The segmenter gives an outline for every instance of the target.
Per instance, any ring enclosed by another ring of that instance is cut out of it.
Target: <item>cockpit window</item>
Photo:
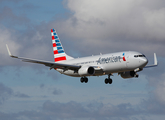
[[[143,54],[141,55],[134,55],[134,57],[145,57],[145,55]]]
[[[138,57],[138,55],[134,55],[134,57]]]

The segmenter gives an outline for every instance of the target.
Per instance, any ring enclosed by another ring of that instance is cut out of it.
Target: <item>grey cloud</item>
[[[143,101],[141,106],[144,106],[142,108],[146,111],[144,112],[148,114],[159,115],[164,115],[165,111],[165,104],[161,104],[160,101],[159,101],[155,98],[151,97],[147,100],[145,100]]]
[[[81,1],[82,4],[76,1],[68,1],[68,9],[74,11],[67,19],[63,19],[59,21],[51,21],[48,23],[43,22],[38,25],[31,24],[31,27],[28,27],[27,29],[20,33],[19,30],[15,32],[19,33],[14,41],[21,46],[19,49],[19,55],[22,55],[33,58],[46,60],[53,61],[53,54],[51,46],[51,41],[50,30],[52,27],[56,29],[67,53],[74,57],[99,54],[100,52],[105,53],[120,51],[125,50],[134,50],[149,54],[150,56],[152,52],[157,52],[159,55],[164,56],[164,53],[160,50],[164,48],[164,41],[161,40],[164,36],[160,30],[164,31],[164,18],[162,15],[164,11],[162,4],[163,1],[152,2],[148,2],[151,4],[146,4],[147,2],[143,1],[138,2],[134,0],[132,4],[127,0],[128,6],[125,4],[121,5],[121,9],[119,4],[113,3],[114,5],[112,8],[108,7],[109,10],[104,11],[104,9],[100,9],[104,6],[104,1],[100,4],[94,4],[96,7],[99,6],[99,13],[97,15],[98,10],[93,11],[90,6],[84,6],[83,10],[84,9],[91,9],[91,12],[83,12],[80,8],[75,6],[83,6],[87,1]],[[8,10],[8,16],[14,16],[10,8],[3,8]],[[78,13],[80,13],[86,15],[81,17]],[[15,17],[20,20],[24,21],[23,18]],[[108,3],[105,7],[109,6],[109,1]],[[116,13],[112,11],[117,9]],[[160,18],[160,23],[157,18]],[[133,6],[136,4],[137,2],[137,6]],[[152,11],[155,11],[152,15]],[[154,24],[155,22],[160,24]],[[79,47],[83,45],[85,47]],[[99,14],[102,14],[100,17]],[[156,7],[153,6],[156,5]],[[6,50],[6,48],[3,49]]]
[[[100,6],[100,11],[95,10],[93,15],[89,11],[93,9],[90,5],[95,5],[93,4],[89,4],[83,8],[87,10],[86,16],[78,14],[80,6],[90,2],[85,0],[82,4],[79,0],[72,10],[73,4],[69,7],[73,12],[67,19],[59,21],[51,21],[48,23],[41,23],[37,25],[30,24],[24,31],[15,30],[17,34],[5,34],[16,37],[12,40],[11,46],[15,46],[10,50],[18,55],[39,59],[48,60],[53,61],[53,55],[51,41],[50,30],[52,27],[56,29],[64,47],[67,53],[71,55],[74,54],[84,56],[86,55],[97,54],[101,52],[105,53],[123,50],[136,50],[153,56],[152,52],[157,52],[157,56],[165,56],[164,51],[163,53],[165,43],[164,40],[164,15],[164,1],[159,0],[155,1],[146,0],[139,3],[138,1],[128,5],[129,10],[125,4],[115,4],[113,8],[103,9],[104,5],[102,2],[97,8]],[[125,103],[117,105],[106,105],[102,103],[95,103],[99,105],[90,104],[86,105],[72,101],[73,102],[63,103],[47,101],[43,104],[42,108],[39,112],[35,111],[24,111],[17,113],[0,113],[1,119],[3,120],[10,119],[8,120],[29,119],[34,120],[38,119],[43,120],[66,119],[112,119],[116,120],[125,119],[131,119],[132,115],[136,119],[140,119],[136,116],[143,116],[155,114],[156,115],[163,115],[165,106],[162,97],[164,92],[161,93],[158,91],[163,90],[163,78],[164,68],[163,65],[153,70],[148,70],[147,75],[152,77],[148,77],[149,85],[155,88],[155,91],[151,91],[151,95],[148,100],[144,100],[141,105],[134,106],[129,103]],[[23,25],[24,21],[29,21],[24,15],[23,17],[15,15],[10,8],[4,8],[0,15],[5,16],[1,20],[8,18],[12,18],[16,21],[12,23],[17,24],[16,19]],[[12,90],[0,83],[0,103],[10,98]],[[11,62],[6,62],[8,58],[1,57],[0,60],[4,59],[2,64],[9,65]],[[54,79],[58,77],[52,70],[48,76],[52,76]],[[21,64],[19,60],[14,64],[12,59],[12,64],[16,65]],[[59,90],[55,89],[53,94],[59,94]],[[19,98],[25,94],[19,92]],[[125,9],[120,9],[120,5],[125,6]],[[103,16],[99,16],[98,12],[103,13]],[[39,88],[45,88],[42,83]],[[6,51],[5,47],[0,51]],[[12,21],[8,21],[11,26]],[[30,65],[27,63],[22,63],[25,65]],[[68,1],[72,3],[77,1]],[[156,75],[162,77],[153,77]],[[13,48],[17,46],[17,50]],[[91,9],[86,9],[87,7]],[[8,32],[12,33],[12,31]],[[158,85],[158,81],[160,81]]]
[[[1,65],[5,65],[5,64],[9,65],[11,64],[15,64],[19,65],[20,63],[26,65],[35,65],[21,62],[18,60],[10,58],[8,55],[6,47],[6,45],[7,43],[9,47],[12,54],[19,56],[27,57],[36,59],[40,59],[49,61],[53,61],[53,50],[51,41],[50,30],[45,33],[47,34],[43,33],[46,31],[40,30],[39,29],[37,30],[27,29],[27,32],[20,32],[16,30],[6,28],[6,27],[0,29],[1,34],[0,32],[1,37],[0,39],[1,45],[0,49],[1,51],[0,53],[2,57],[0,58],[2,62],[1,61]],[[49,42],[47,41],[48,39],[49,41]],[[19,34],[16,34],[17,33]]]
[[[13,90],[10,88],[6,86],[2,83],[0,83],[0,104],[4,103],[3,102],[11,97],[13,93]]]
[[[16,92],[14,96],[16,97],[23,98],[30,98],[30,96],[23,93],[18,92],[17,93]]]
[[[165,45],[164,40],[165,36],[163,32],[165,28],[165,24],[164,23],[165,19],[164,14],[165,10],[163,5],[164,1],[160,0],[155,2],[156,1],[135,1],[137,0],[129,1],[130,0],[124,1],[99,1],[101,2],[90,1],[91,4],[89,5],[89,1],[85,0],[84,1],[78,0],[79,1],[73,0],[68,0],[68,7],[73,13],[68,19],[60,22],[51,23],[55,26],[61,30],[66,35],[75,43],[79,46],[85,46],[77,48],[86,54],[89,54],[89,50],[91,53],[97,54],[100,52],[104,52],[110,51],[133,50],[139,51],[145,53],[156,52],[163,56],[165,55],[161,51]],[[151,4],[145,4],[149,2]]]
[[[42,114],[42,113],[35,111],[21,111],[23,112],[13,113],[6,113],[0,112],[1,120],[53,120],[49,118],[51,117]]]
[[[30,98],[30,96],[23,93],[17,92],[16,93],[10,88],[6,86],[2,83],[0,83],[0,104],[1,104],[10,98],[14,96],[14,97],[23,98]]]
[[[98,103],[96,104],[99,104],[97,108],[93,108],[97,106],[93,106],[89,105],[85,106],[79,103],[74,102],[74,101],[62,104],[62,103],[48,101],[43,104],[43,110],[48,114],[53,115],[51,116],[56,116],[58,118],[69,118],[67,119],[75,118],[94,119],[99,118],[103,119],[108,117],[109,118],[114,118],[112,117],[120,118],[124,117],[126,118],[131,116],[136,115],[142,114],[141,111],[136,110],[131,104],[122,104],[115,106],[112,105],[110,106]]]
[[[62,93],[62,91],[58,89],[54,88],[53,93],[55,95],[61,95]]]
[[[140,105],[143,110],[144,108],[145,113],[146,113],[154,115],[164,115],[165,111],[165,101],[164,94],[164,90],[160,91],[158,92],[160,93],[156,93],[156,90],[155,89],[152,93],[151,91],[149,98],[147,100],[143,100],[141,103],[141,105]],[[161,89],[163,88],[160,86],[157,86],[162,88],[159,89]],[[160,94],[162,96],[157,95]]]
[[[73,102],[75,101],[71,101],[67,103],[63,103],[57,102],[46,101],[40,109],[41,110],[21,111],[17,113],[6,113],[0,112],[1,119],[4,120],[9,119],[7,120],[20,119],[42,120],[51,120],[62,119],[71,120],[75,119],[80,120],[82,119],[87,120],[91,119],[100,120],[110,120],[108,119],[117,120],[121,120],[125,119],[130,120],[139,119],[144,118],[142,119],[147,119],[148,115],[153,115],[153,112],[151,111],[148,112],[148,108],[146,108],[146,105],[142,105],[144,106],[142,107],[138,105],[134,106],[129,103],[124,103],[116,105],[106,104],[101,103],[97,102],[92,102],[88,104]],[[157,113],[154,112],[154,114],[160,115],[157,111]]]
[[[62,93],[62,91],[61,90],[56,88],[50,89],[48,87],[48,91],[50,91],[51,90],[53,95],[61,95]],[[45,84],[41,84],[40,87],[41,90],[47,90],[47,88]]]
[[[160,62],[163,64],[158,64],[160,65],[156,68],[152,70],[151,70],[147,73],[148,77],[147,78],[148,82],[147,89],[150,89],[149,95],[148,99],[142,101],[140,106],[145,110],[145,112],[150,114],[157,115],[164,115],[165,111],[165,88],[164,90],[165,86],[165,72],[163,68],[160,68],[164,66],[164,62]],[[159,72],[156,72],[157,71]]]
[[[62,104],[58,102],[52,103],[54,102],[48,101],[44,103],[43,106],[43,110],[48,114],[54,116],[58,118],[74,118],[86,116],[87,118],[88,111],[84,109],[82,105],[78,103],[74,102],[71,102]]]

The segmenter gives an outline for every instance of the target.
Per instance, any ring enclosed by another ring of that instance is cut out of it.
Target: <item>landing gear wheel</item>
[[[88,82],[88,78],[85,78],[84,81],[86,84]]]
[[[138,78],[140,76],[137,74],[136,73],[135,78]]]
[[[105,82],[105,84],[108,84],[108,79],[106,77]]]
[[[112,79],[109,79],[109,84],[112,84]]]
[[[109,73],[108,78],[105,79],[105,84],[109,84],[107,83],[112,84],[112,82],[113,82],[111,78],[110,79],[111,73],[110,75]]]
[[[88,82],[88,78],[86,77],[81,77],[80,80],[81,83],[85,82],[86,84]]]
[[[82,83],[84,82],[84,78],[82,76],[80,79],[81,84]]]

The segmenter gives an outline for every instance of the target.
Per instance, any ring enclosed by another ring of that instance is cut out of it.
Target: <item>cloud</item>
[[[0,65],[4,65],[8,63],[9,65],[10,61],[9,63],[10,60],[8,59],[9,57],[6,47],[6,44],[11,45],[9,46],[12,51],[13,52],[17,54],[20,47],[20,45],[14,40],[16,40],[16,36],[13,35],[14,31],[15,32],[14,30],[10,30],[4,27],[0,27],[0,37],[1,35],[0,40],[0,44],[1,42],[0,47],[0,54],[2,57],[0,59],[1,63],[0,61]]]
[[[51,40],[50,30],[50,28],[48,32],[46,25],[48,24],[42,23],[38,25],[34,25],[33,22],[32,24],[26,15],[22,15],[16,14],[12,8],[8,7],[3,7],[1,11],[0,12],[0,44],[1,42],[0,49],[0,55],[2,56],[0,59],[0,65],[9,65],[9,63],[13,65],[13,64],[17,65],[19,64],[17,63],[21,61],[15,61],[13,59],[9,58],[6,47],[6,45],[7,43],[9,47],[12,54],[20,56],[18,55],[20,55],[24,57],[28,57],[41,59],[49,61],[53,61],[53,48],[52,50],[50,46],[52,46]],[[45,41],[49,38],[50,42]],[[47,58],[49,59],[44,59]],[[43,27],[44,25],[44,29]]]
[[[154,98],[155,98],[160,102],[158,103],[164,104],[165,107],[165,94],[164,96],[165,90],[165,73],[164,73],[160,76],[154,77],[152,80],[156,81],[153,83],[156,83],[152,86],[155,86],[156,89],[154,89],[153,94],[154,94]]]
[[[30,96],[23,93],[17,92],[16,93],[13,91],[14,90],[6,86],[2,83],[0,83],[0,104],[2,104],[7,100],[12,97],[25,98],[30,98]]]
[[[72,13],[67,20],[62,21],[58,22],[56,21],[51,24],[55,26],[66,35],[78,46],[85,46],[78,49],[82,51],[86,54],[90,53],[98,54],[101,51],[105,52],[110,51],[131,50],[135,50],[147,53],[157,52],[164,57],[165,54],[159,50],[164,48],[165,41],[164,43],[165,36],[163,32],[165,29],[165,23],[164,25],[165,18],[164,13],[165,15],[165,10],[163,5],[164,1],[160,0],[156,1],[144,0],[139,1],[135,0],[127,0],[123,1],[117,0],[106,0],[98,1],[90,0],[92,1],[84,0],[67,0],[67,7]]]
[[[131,104],[121,104],[116,106],[110,105],[105,105],[101,103],[96,103],[98,104],[97,106],[99,107],[89,105],[85,106],[79,103],[72,101],[67,103],[63,103],[47,101],[43,104],[43,108],[44,112],[52,116],[59,118],[66,118],[70,119],[77,118],[91,119],[102,118],[102,119],[108,117],[110,118],[117,117],[117,118],[130,116],[135,114],[139,114],[139,112],[134,109]],[[120,116],[119,114],[120,112]]]
[[[85,103],[80,103],[73,101],[72,101],[65,103],[55,102],[49,101],[47,101],[43,103],[42,107],[39,108],[41,109],[35,110],[30,110],[22,111],[15,113],[6,113],[0,112],[1,119],[4,120],[8,119],[9,120],[15,120],[19,119],[28,120],[30,119],[35,120],[46,120],[67,119],[65,120],[75,119],[80,120],[78,119],[90,120],[88,119],[101,120],[107,120],[109,119],[116,120],[131,119],[129,120],[137,119],[141,119],[141,118],[145,119],[147,118],[146,114],[149,115],[153,113],[149,112],[151,113],[148,113],[147,108],[140,108],[139,105],[135,106],[134,106],[129,103],[124,103],[116,105],[106,104],[100,103],[102,102],[97,102],[93,101],[87,104]]]
[[[1,104],[12,96],[13,92],[14,91],[10,88],[6,86],[2,83],[0,83],[0,104]]]
[[[157,70],[154,71],[152,72],[147,73],[149,74],[147,78],[148,80],[148,89],[150,89],[149,95],[148,99],[144,100],[143,99],[140,105],[141,108],[145,110],[145,112],[150,114],[157,115],[164,115],[165,111],[165,94],[164,96],[165,90],[165,71],[163,70],[158,70],[158,71],[162,71],[158,73],[156,72],[155,71],[157,71]],[[162,66],[165,64],[161,64]],[[152,75],[153,74],[155,75]]]
[[[53,94],[56,95],[61,95],[62,93],[62,91],[55,88],[54,89]]]
[[[94,54],[98,54],[101,52],[106,53],[119,51],[126,50],[134,50],[149,54],[150,55],[154,52],[158,52],[158,55],[164,56],[165,54],[160,50],[164,48],[164,40],[165,36],[163,32],[165,28],[164,20],[165,20],[164,14],[165,10],[162,5],[164,2],[160,0],[151,2],[143,0],[140,1],[132,0],[121,1],[117,0],[116,1],[112,0],[106,1],[108,0],[99,1],[95,2],[94,0],[89,1],[85,0],[67,0],[65,6],[72,12],[67,19],[57,20],[51,21],[47,23],[43,22],[36,25],[29,22],[27,16],[20,16],[13,13],[12,9],[5,7],[1,13],[2,16],[6,15],[3,19],[8,17],[15,20],[10,20],[6,23],[12,23],[12,21],[18,21],[19,24],[23,22],[22,27],[24,23],[26,23],[22,33],[17,29],[9,29],[5,27],[1,27],[2,34],[3,34],[0,40],[2,44],[1,45],[1,53],[6,55],[5,50],[6,52],[5,44],[9,42],[9,47],[14,46],[10,48],[13,54],[19,55],[31,58],[53,61],[53,55],[51,41],[50,30],[52,27],[56,29],[67,53],[71,55],[75,56],[80,53],[84,56]],[[5,56],[1,58],[5,65],[7,58]],[[29,24],[34,27],[29,27]],[[74,50],[77,49],[77,51]]]
[[[163,32],[165,28],[164,20],[165,20],[164,14],[165,10],[162,6],[162,1],[153,2],[148,5],[145,0],[137,1],[133,0],[119,1],[110,0],[110,1],[105,0],[96,2],[92,0],[90,2],[86,0],[68,0],[66,5],[69,10],[73,13],[69,15],[67,19],[57,20],[46,23],[43,22],[37,25],[33,26],[33,28],[29,27],[22,32],[15,30],[15,33],[19,33],[17,35],[9,33],[16,38],[12,38],[12,42],[8,41],[12,46],[16,46],[17,48],[9,48],[12,50],[17,49],[17,52],[12,52],[13,54],[22,55],[26,57],[51,61],[53,61],[53,57],[51,41],[50,30],[52,27],[56,29],[67,53],[69,53],[72,57],[72,55],[81,53],[84,56],[94,54],[98,54],[101,52],[106,53],[119,51],[126,50],[134,50],[149,54],[150,55],[154,52],[158,52],[158,55],[164,56],[164,53],[159,50],[163,48],[164,40],[165,36],[164,36]],[[26,22],[26,19],[23,19],[19,16],[17,16],[18,21],[22,21]],[[1,51],[6,51],[5,44],[1,44],[3,46]],[[7,11],[13,14],[11,9]],[[14,42],[15,44],[11,43]],[[83,46],[85,47],[78,47]],[[10,14],[7,15],[10,16]],[[10,40],[10,38],[7,39]],[[74,50],[77,49],[77,51]]]
[[[164,42],[165,34],[164,36],[165,25],[164,23],[165,19],[165,11],[164,6],[165,2],[161,0],[154,1],[146,0],[127,0],[123,1],[119,0],[104,0],[100,1],[88,0],[67,0],[66,5],[65,5],[70,12],[66,19],[53,20],[47,23],[43,22],[36,24],[31,23],[27,17],[15,14],[11,8],[7,7],[2,8],[0,14],[0,37],[0,56],[1,54],[0,63],[1,66],[12,65],[17,65],[21,62],[8,57],[5,45],[8,44],[12,53],[15,55],[33,58],[53,61],[53,56],[50,29],[54,28],[56,29],[65,49],[68,54],[75,56],[80,54],[84,56],[93,54],[114,52],[124,50],[136,50],[153,56],[153,52],[157,52],[157,56],[165,57],[164,48],[165,40]],[[43,120],[66,119],[105,119],[119,120],[122,119],[139,119],[139,117],[146,118],[147,115],[164,115],[165,109],[165,105],[164,86],[165,88],[163,65],[155,70],[157,71],[151,70],[147,73],[149,77],[147,77],[149,84],[149,86],[152,90],[148,99],[143,101],[137,105],[133,105],[131,103],[120,103],[116,105],[112,105],[111,103],[107,104],[100,102],[80,103],[82,102],[69,101],[65,103],[50,101],[44,102],[42,106],[39,106],[37,110],[22,111],[15,113],[8,113],[0,112],[1,119],[4,120],[8,119],[15,120],[22,119],[27,120],[31,119],[34,120],[38,119]],[[34,98],[24,93],[16,92],[1,83],[0,86],[0,104],[12,97],[28,99],[27,98],[33,99]],[[40,97],[44,97],[44,100],[51,96],[46,93],[57,95],[61,95],[62,91],[56,88],[48,89],[45,84],[40,84],[39,91],[46,92],[40,95]],[[57,75],[53,71],[46,74],[57,80]],[[22,8],[28,9],[35,6],[30,4],[26,6],[25,3]],[[31,64],[23,63],[25,65],[29,65]],[[41,68],[35,67],[36,70]],[[39,71],[40,74],[45,72]],[[121,98],[119,94],[119,98]]]
[[[11,29],[7,28],[1,25],[0,26],[0,43],[1,41],[0,48],[0,55],[2,56],[0,59],[1,62],[0,63],[1,66],[8,65],[17,65],[21,63],[21,65],[29,65],[29,64],[21,62],[18,60],[14,60],[14,59],[9,57],[6,47],[6,43],[9,46],[11,53],[17,56],[27,57],[28,58],[39,59],[49,61],[53,61],[53,50],[51,40],[50,31],[45,35],[44,31],[40,30],[36,28],[38,30],[34,30],[28,29],[26,33],[17,31],[19,30]],[[49,39],[49,42],[45,40]],[[32,65],[34,65],[33,63]]]
[[[10,114],[7,116],[14,116],[13,118],[31,119],[36,120],[36,119],[43,120],[64,119],[68,120],[73,119],[81,119],[90,120],[88,119],[103,120],[110,119],[114,120],[119,119],[117,120],[128,119],[132,119],[132,117],[138,119],[145,114],[144,111],[137,108],[128,103],[125,103],[114,106],[109,104],[109,105],[101,103],[95,102],[93,102],[89,104],[85,104],[79,103],[72,101],[65,103],[56,102],[46,101],[43,105],[41,109],[37,111],[32,110],[30,111],[23,111],[16,113]],[[93,105],[96,104],[98,105]]]
[[[17,93],[16,92],[14,96],[16,97],[23,98],[30,98],[30,96],[23,93],[18,92]]]

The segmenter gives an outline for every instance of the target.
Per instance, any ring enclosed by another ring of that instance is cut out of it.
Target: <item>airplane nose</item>
[[[147,65],[148,61],[148,60],[145,56],[145,58],[141,59],[142,66],[146,67],[145,66]]]

